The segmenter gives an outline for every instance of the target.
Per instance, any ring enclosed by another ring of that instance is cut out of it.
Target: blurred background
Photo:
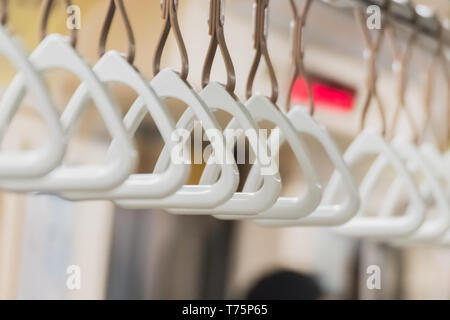
[[[125,211],[109,202],[72,203],[52,196],[0,193],[0,299],[212,299],[253,297],[261,288],[256,286],[262,278],[275,273],[271,280],[281,284],[292,276],[306,292],[293,297],[344,299],[450,299],[450,250],[435,246],[412,246],[400,249],[386,244],[338,236],[324,228],[261,228],[250,221],[226,222],[209,217],[175,216],[160,210]],[[343,152],[358,132],[361,94],[365,84],[364,44],[350,8],[338,8],[315,0],[305,28],[305,64],[312,76],[317,107],[316,120],[325,125]],[[226,0],[225,34],[237,75],[237,96],[244,100],[245,84],[253,55],[252,0]],[[304,82],[300,78],[292,92],[288,92],[291,68],[289,20],[291,16],[288,0],[277,0],[270,3],[269,49],[280,85],[279,106],[284,108],[286,97],[291,94],[299,103],[306,103]],[[152,60],[163,23],[159,0],[127,0],[125,3],[136,38],[137,53],[135,65],[146,78],[152,79]],[[179,18],[190,61],[189,81],[196,90],[200,89],[201,71],[208,44],[208,0],[180,0]],[[102,161],[110,141],[101,117],[92,104],[70,143],[66,160],[80,163]],[[2,143],[3,149],[34,148],[44,141],[47,130],[32,107],[33,96],[27,96]],[[98,41],[109,0],[79,0],[74,2],[81,10],[78,52],[93,65],[98,59]],[[418,124],[424,118],[423,95],[426,69],[436,42],[428,37],[420,37],[410,65],[407,95],[407,102]],[[31,53],[39,42],[40,0],[15,0],[10,2],[9,28]],[[448,90],[442,73],[436,75],[433,87],[433,126],[437,131],[426,138],[442,145],[446,142],[448,120]],[[135,141],[140,154],[139,172],[151,172],[163,143],[152,121],[149,117],[138,131]],[[391,72],[392,54],[383,46],[379,66],[379,92],[385,102],[387,116],[391,118],[395,100],[395,77]],[[77,78],[63,71],[55,71],[44,75],[60,112],[80,82]],[[304,188],[301,171],[287,147],[279,156],[284,195],[293,195]],[[126,52],[127,42],[123,21],[116,17],[108,41],[108,48]],[[52,13],[49,31],[67,34],[64,1],[57,1],[58,5]],[[330,176],[333,169],[320,146],[309,140],[313,156],[324,180]],[[137,96],[131,89],[119,85],[110,88],[125,113]],[[382,273],[382,290],[367,290],[367,268],[370,264],[380,266]],[[422,0],[414,2],[425,4],[436,11],[441,19],[450,18],[450,2],[446,0]],[[69,290],[66,285],[68,266],[80,266],[82,283],[80,290]],[[171,35],[162,63],[177,69],[179,65],[177,48]],[[0,85],[3,92],[16,72],[5,58],[0,63]],[[257,87],[261,92],[269,92],[267,71],[264,64],[258,74]],[[212,78],[223,81],[225,73],[221,59],[216,59]],[[172,100],[170,108],[175,117],[186,107]],[[200,165],[192,170],[191,183],[197,182],[202,169]],[[377,114],[369,115],[369,125],[379,126]],[[400,122],[399,132],[409,130],[407,122]],[[398,25],[399,36],[405,40],[406,30]],[[375,202],[382,195],[374,194]]]

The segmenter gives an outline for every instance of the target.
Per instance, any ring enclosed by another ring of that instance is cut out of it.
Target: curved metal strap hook
[[[426,74],[426,78],[424,92],[425,119],[421,134],[422,139],[425,137],[427,129],[431,126],[431,129],[434,135],[438,138],[438,135],[434,128],[431,124],[432,108],[432,102],[433,98],[432,95],[434,87],[434,81],[435,75],[440,64],[444,67],[444,71],[447,83],[449,86],[449,77],[448,72],[446,68],[446,59],[444,55],[442,38],[441,35],[434,53],[430,64],[427,69]]]
[[[391,127],[392,137],[397,129],[399,115],[402,110],[405,114],[413,134],[413,141],[417,144],[419,136],[417,126],[410,111],[406,106],[406,98],[408,63],[410,62],[414,46],[417,39],[417,31],[415,28],[409,36],[405,47],[402,51],[397,45],[398,40],[392,25],[389,25],[386,29],[386,33],[394,58],[393,69],[396,74],[398,79],[397,94],[397,105],[395,109]]]
[[[209,22],[209,34],[211,39],[208,50],[203,67],[202,74],[202,85],[203,89],[210,81],[210,78],[212,66],[216,53],[218,47],[219,47],[223,58],[227,74],[227,82],[225,86],[226,90],[233,96],[236,84],[236,80],[235,71],[231,57],[225,41],[223,26],[224,24],[224,5],[223,0],[210,0],[210,14],[208,24]]]
[[[450,143],[450,74],[449,65],[446,57],[444,51],[442,53],[442,61],[444,68],[444,73],[445,79],[447,86],[447,115],[447,125],[446,140],[444,146],[444,151],[446,147],[447,148]]]
[[[179,25],[177,16],[178,0],[161,0],[162,17],[165,21],[165,23],[156,51],[153,63],[153,67],[154,75],[158,74],[160,70],[161,60],[162,54],[169,35],[171,28],[174,33],[181,59],[181,71],[179,74],[182,79],[186,80],[188,75],[189,69],[189,64],[188,57],[186,49]]]
[[[256,51],[247,81],[246,92],[247,99],[252,96],[254,82],[257,71],[262,57],[264,57],[269,73],[272,89],[270,100],[275,104],[278,98],[279,89],[278,88],[278,83],[267,47],[268,25],[268,10],[269,0],[255,0],[254,9],[254,47]]]
[[[7,24],[9,15],[9,4],[8,0],[1,0],[1,6],[0,21],[1,25],[5,26]]]
[[[290,4],[293,12],[293,20],[291,24],[292,32],[292,58],[294,69],[288,92],[287,103],[287,110],[289,110],[292,105],[292,91],[296,81],[298,78],[303,77],[305,80],[308,92],[308,96],[310,109],[310,114],[314,115],[315,107],[311,83],[309,75],[306,70],[304,63],[303,32],[307,16],[313,0],[307,0],[300,15],[294,0],[290,0]]]
[[[135,57],[135,40],[131,24],[129,19],[124,5],[123,0],[110,0],[110,4],[107,13],[102,29],[99,44],[99,55],[100,57],[104,55],[106,50],[106,43],[115,14],[117,8],[119,8],[120,13],[123,19],[128,39],[128,53],[126,59],[130,64],[133,64]]]
[[[40,32],[41,40],[45,38],[47,34],[47,29],[49,18],[52,8],[54,4],[54,0],[44,0],[43,5],[43,13],[41,18],[40,27]],[[70,43],[75,49],[77,42],[77,30],[76,28],[72,28],[70,32]],[[70,0],[65,0],[66,5],[66,9],[72,6],[72,1]],[[70,14],[68,11],[67,14],[70,18]]]
[[[367,72],[366,87],[367,91],[365,95],[362,107],[361,126],[361,130],[364,129],[366,120],[371,103],[373,98],[377,103],[379,112],[382,122],[382,135],[385,136],[386,132],[386,120],[383,103],[379,96],[376,85],[377,81],[377,57],[379,53],[384,34],[385,24],[386,24],[384,18],[381,30],[377,34],[375,39],[373,40],[367,28],[365,14],[361,7],[355,7],[355,17],[363,36],[366,46],[365,57],[367,65]]]

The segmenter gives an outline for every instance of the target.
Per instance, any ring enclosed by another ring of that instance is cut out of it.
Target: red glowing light
[[[330,109],[330,110],[346,112],[352,111],[354,107],[355,95],[355,90],[329,81],[315,77],[311,79],[311,83],[314,100],[317,108]],[[307,104],[308,100],[308,90],[304,78],[299,78],[294,85],[291,95],[294,102],[303,104]]]

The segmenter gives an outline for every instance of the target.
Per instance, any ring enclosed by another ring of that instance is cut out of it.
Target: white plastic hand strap
[[[438,149],[434,145],[427,143],[423,143],[419,148],[421,153],[431,169],[432,169],[434,173],[439,179],[446,190],[448,198],[450,199],[450,161],[446,161],[446,157],[440,153]]]
[[[100,80],[104,83],[121,83],[130,87],[137,93],[139,102],[134,103],[125,116],[124,122],[130,136],[134,136],[147,113],[151,115],[167,147],[171,151],[176,143],[171,139],[175,128],[175,124],[165,105],[161,101],[147,81],[137,72],[135,68],[126,61],[121,54],[115,51],[109,51],[100,59],[93,69]],[[74,193],[64,193],[63,197],[73,200],[145,198],[152,197],[160,198],[170,195],[180,188],[187,180],[189,176],[190,166],[184,163],[170,163],[165,171],[149,174],[133,174],[121,185],[111,190],[100,192],[94,192],[90,191]],[[90,96],[86,86],[80,86],[72,98],[73,102],[68,105],[73,108],[79,108],[78,104],[85,104]],[[122,152],[114,139],[108,154],[108,158],[113,159]]]
[[[342,226],[334,228],[337,232],[347,235],[365,237],[377,237],[375,238],[407,236],[411,234],[417,230],[423,221],[424,217],[425,209],[423,202],[411,176],[402,161],[392,148],[382,137],[366,129],[360,133],[347,150],[344,155],[344,159],[349,167],[352,168],[369,155],[379,155],[365,176],[359,188],[362,202],[359,210],[357,216]],[[362,216],[367,209],[367,202],[372,195],[371,193],[372,187],[378,180],[380,171],[376,169],[379,165],[383,166],[381,159],[390,163],[404,183],[404,187],[410,201],[410,205],[405,215],[398,217],[372,217]],[[330,200],[338,193],[340,188],[339,178],[335,173],[328,184],[326,192],[330,192]]]
[[[11,153],[0,152],[0,177],[9,178],[18,178],[37,177],[45,174],[52,170],[61,162],[64,152],[65,141],[62,127],[59,120],[59,116],[53,104],[46,87],[38,72],[29,60],[23,48],[4,26],[0,25],[0,54],[3,54],[13,65],[19,72],[10,85],[13,87],[20,87],[20,91],[12,88],[8,88],[3,95],[0,104],[0,139],[2,139],[6,133],[8,126],[19,107],[28,90],[31,93],[36,102],[34,106],[46,124],[48,129],[48,140],[42,148],[36,150]]]
[[[223,203],[232,197],[238,186],[239,180],[239,173],[232,153],[226,146],[226,142],[219,125],[209,109],[196,92],[173,71],[169,69],[165,69],[156,75],[151,83],[156,92],[160,97],[167,98],[175,98],[185,103],[188,107],[192,109],[205,131],[206,136],[210,142],[217,160],[221,162],[221,167],[222,173],[219,180],[214,185],[186,185],[170,196],[160,199],[148,199],[146,200],[136,199],[119,200],[115,202],[123,207],[136,209],[155,208],[193,208],[206,209],[213,208]],[[156,172],[166,167],[166,160],[158,161],[155,167]],[[193,123],[189,122],[187,127],[180,127],[189,131],[193,131]]]
[[[405,162],[413,172],[421,172],[424,180],[419,190],[429,189],[435,204],[436,214],[434,217],[427,218],[417,231],[412,235],[395,241],[395,243],[408,244],[412,242],[418,242],[433,241],[439,238],[449,229],[450,223],[450,204],[445,193],[445,189],[440,184],[435,176],[433,171],[419,150],[407,141],[397,138],[392,144],[397,153]],[[395,215],[395,200],[400,198],[403,190],[403,184],[401,180],[396,179],[393,184],[388,193],[386,201],[387,204],[394,204],[380,210],[380,216],[391,216]]]
[[[52,69],[63,69],[71,72],[81,80],[82,86],[86,86],[102,117],[108,130],[121,152],[107,163],[100,165],[69,166],[65,165],[58,167],[45,176],[32,179],[1,179],[0,188],[16,191],[35,191],[48,192],[97,190],[107,190],[115,187],[126,179],[134,168],[136,157],[136,152],[126,131],[116,103],[108,94],[103,85],[92,70],[70,45],[65,37],[53,33],[45,38],[30,56],[30,60],[36,69],[42,72]],[[78,102],[75,108],[68,105],[61,118],[61,122],[65,133],[64,140],[70,136],[86,105]],[[18,75],[8,89],[11,96],[21,96],[25,88],[22,76]]]
[[[257,121],[270,121],[276,125],[280,135],[271,134],[268,145],[271,146],[278,146],[280,141],[271,141],[275,139],[285,140],[290,146],[300,166],[303,170],[307,186],[308,186],[306,193],[296,197],[279,197],[273,206],[258,215],[258,219],[295,219],[306,216],[313,212],[320,203],[322,194],[322,189],[310,156],[307,148],[296,130],[285,114],[279,111],[270,100],[261,95],[255,95],[247,102],[247,107],[253,118]],[[243,189],[244,192],[253,192],[259,188],[261,182],[259,173],[260,169],[256,163],[252,168],[256,173],[248,177]],[[226,219],[239,219],[243,217],[236,215],[220,215],[219,218]],[[274,156],[278,154],[278,150],[271,150],[271,155]]]
[[[317,124],[310,115],[308,110],[299,106],[294,106],[287,115],[294,126],[299,133],[304,133],[310,135],[320,142],[336,169],[336,173],[340,176],[342,183],[341,189],[345,190],[347,196],[345,201],[341,204],[331,204],[332,199],[328,200],[325,192],[321,205],[318,206],[311,215],[294,221],[290,220],[257,220],[257,223],[268,226],[288,226],[311,225],[324,225],[329,226],[343,224],[353,217],[357,212],[360,206],[359,192],[350,172],[341,155],[338,148],[328,134],[325,128]]]
[[[249,146],[253,151],[256,157],[255,162],[260,164],[264,160],[262,152],[267,152],[267,141],[259,134],[257,126],[250,114],[244,106],[238,102],[225,90],[223,86],[215,82],[211,82],[200,92],[200,96],[207,105],[213,110],[222,110],[231,114],[233,118],[225,130],[225,137],[233,142],[227,144],[233,149],[235,140],[234,137],[238,139],[246,135],[248,136]],[[235,192],[229,200],[213,209],[176,210],[167,210],[172,213],[197,215],[202,214],[223,214],[254,215],[268,208],[273,205],[280,193],[281,189],[281,181],[277,166],[273,168],[267,168],[267,173],[262,167],[260,172],[263,182],[262,187],[254,192]],[[199,184],[212,184],[218,180],[220,173],[220,166],[211,163],[206,165]],[[179,122],[179,125],[188,123],[196,119],[191,109],[187,109]],[[168,161],[166,152],[164,161]]]

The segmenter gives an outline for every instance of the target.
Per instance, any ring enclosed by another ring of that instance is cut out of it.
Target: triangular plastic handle
[[[103,85],[90,67],[69,44],[68,39],[58,34],[51,34],[46,37],[34,51],[30,57],[31,63],[41,72],[53,69],[61,69],[69,71],[81,79],[82,85],[87,87],[96,106],[100,113],[111,136],[120,148],[121,152],[105,164],[99,165],[88,165],[60,166],[44,176],[32,179],[1,179],[0,184],[1,188],[14,191],[36,191],[54,193],[63,191],[106,190],[113,188],[124,181],[134,169],[136,158],[136,152],[123,123],[117,104],[107,92]],[[65,133],[64,140],[68,139],[77,124],[82,112],[87,105],[73,100],[68,103],[75,103],[76,107],[68,106],[61,117],[61,122]],[[10,89],[19,96],[24,89],[24,83],[19,75]]]
[[[332,229],[339,233],[352,236],[379,238],[390,237],[398,237],[410,235],[416,231],[424,220],[425,209],[424,204],[409,172],[400,158],[389,144],[379,135],[367,128],[359,134],[345,152],[344,159],[349,167],[353,167],[369,155],[381,155],[387,159],[396,171],[399,177],[403,180],[405,190],[410,200],[410,206],[404,216],[398,217],[368,217],[362,216],[366,209],[367,201],[371,195],[371,186],[378,180],[379,175],[371,173],[373,167],[378,165],[379,161],[375,160],[365,177],[359,188],[361,196],[361,206],[356,216],[347,223],[342,226]],[[337,194],[340,188],[339,176],[333,175],[327,187],[326,192],[330,192],[330,198]]]
[[[423,187],[430,189],[430,193],[436,204],[437,214],[431,218],[426,218],[424,222],[416,232],[410,236],[393,241],[397,244],[407,244],[419,242],[427,242],[434,241],[443,236],[450,226],[450,204],[444,189],[440,184],[437,176],[420,150],[413,146],[410,142],[403,139],[397,138],[392,144],[397,153],[404,161],[413,173],[417,172],[421,172],[423,177]],[[403,191],[403,183],[401,179],[397,178],[391,186],[388,192],[385,200],[386,206],[382,206],[380,212],[380,216],[386,217],[395,215],[395,205]]]
[[[301,226],[299,225],[312,226],[318,225],[323,226],[330,226],[342,224],[351,219],[357,212],[360,206],[360,198],[358,189],[349,170],[338,148],[328,133],[326,129],[315,122],[308,109],[298,106],[294,106],[287,115],[298,132],[308,134],[320,142],[336,169],[335,174],[339,174],[342,186],[340,189],[344,191],[347,196],[344,202],[340,204],[331,204],[331,199],[329,200],[324,196],[322,200],[322,204],[317,207],[311,215],[294,221],[290,220],[257,220],[258,223],[267,226]]]
[[[222,173],[219,180],[213,185],[185,185],[175,193],[165,198],[159,199],[134,199],[118,200],[114,202],[125,208],[139,209],[150,208],[193,208],[206,209],[213,208],[223,203],[232,197],[238,186],[239,180],[239,173],[232,153],[226,146],[226,142],[219,125],[210,110],[197,93],[171,69],[165,69],[158,73],[152,81],[152,85],[158,95],[163,98],[174,98],[183,102],[190,108],[192,108],[197,118],[201,123],[207,137],[216,153],[217,154],[223,154],[224,158],[230,160],[222,162],[221,167]],[[154,171],[158,171],[166,167],[166,161],[158,160]],[[193,123],[187,123],[188,127],[179,127],[178,123],[176,128],[181,128],[190,131],[193,129]]]
[[[48,140],[43,147],[35,150],[11,153],[9,152],[0,152],[0,177],[5,178],[20,178],[37,177],[46,174],[55,168],[62,160],[65,148],[65,141],[62,127],[59,120],[59,116],[53,104],[46,86],[39,73],[28,58],[26,53],[21,45],[9,32],[4,26],[0,25],[0,53],[4,55],[13,65],[19,71],[3,95],[0,104],[0,139],[3,138],[12,119],[20,106],[20,105],[28,90],[36,101],[34,106],[47,126],[48,130]]]
[[[130,87],[138,94],[139,103],[134,103],[125,116],[124,122],[130,136],[134,136],[147,113],[151,115],[168,149],[172,150],[176,143],[170,138],[175,129],[175,124],[167,108],[157,95],[151,86],[133,66],[129,64],[118,51],[108,51],[98,62],[93,69],[100,80],[104,83],[121,83]],[[127,180],[112,190],[97,192],[90,191],[73,193],[62,193],[63,197],[71,200],[118,199],[124,199],[134,197],[146,198],[151,197],[160,198],[170,195],[180,188],[189,178],[190,166],[184,163],[170,163],[166,170],[157,173],[145,174],[134,174],[129,176]],[[74,94],[74,99],[80,103],[84,103],[90,97],[86,86],[81,86]],[[112,159],[123,151],[114,139],[107,156]],[[74,108],[78,106],[71,102],[70,107]]]
[[[266,97],[258,94],[249,99],[246,105],[252,116],[257,121],[269,121],[275,124],[279,130],[279,135],[271,135],[269,138],[269,146],[278,145],[270,140],[277,139],[282,136],[281,141],[285,140],[290,145],[298,163],[303,169],[305,179],[308,187],[306,193],[297,197],[279,197],[273,206],[258,215],[258,219],[295,219],[307,216],[313,212],[321,202],[322,192],[322,188],[310,155],[308,149],[304,143],[293,125],[286,115],[282,112]],[[245,192],[251,192],[258,189],[260,184],[260,178],[258,165],[256,163],[252,168],[256,173],[247,178],[243,190]],[[241,219],[242,217],[235,215],[219,215],[220,219]],[[275,155],[278,153],[272,150],[270,154]]]
[[[225,89],[221,84],[215,82],[211,82],[200,92],[200,96],[203,100],[213,111],[218,110],[222,110],[232,115],[233,118],[224,130],[226,138],[228,132],[232,138],[235,134],[238,139],[248,134],[249,147],[254,151],[256,163],[261,163],[263,159],[260,152],[267,152],[267,143],[259,133],[259,128],[244,105],[235,100]],[[273,205],[281,191],[281,181],[279,173],[276,166],[275,170],[266,172],[261,169],[259,173],[262,178],[262,187],[254,192],[235,192],[229,200],[213,209],[202,209],[182,210],[168,209],[169,213],[198,215],[221,214],[255,215]],[[200,185],[213,184],[220,177],[220,167],[216,164],[207,164],[200,180]],[[187,122],[196,120],[192,109],[187,109],[180,121]],[[229,146],[234,148],[234,143]]]

